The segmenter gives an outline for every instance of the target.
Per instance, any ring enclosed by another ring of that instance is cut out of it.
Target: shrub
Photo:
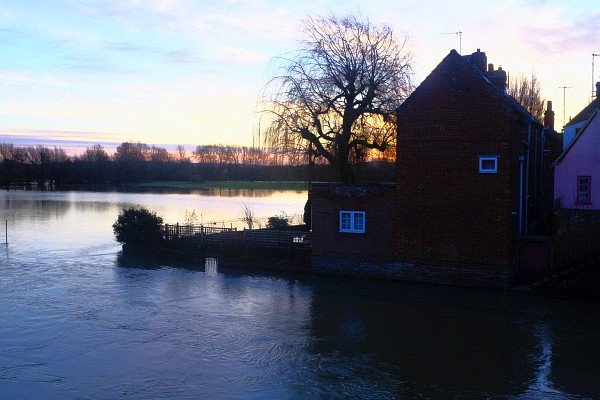
[[[132,207],[122,211],[113,225],[113,231],[118,242],[125,244],[152,244],[162,240],[162,229],[163,219],[154,212],[144,208],[136,209]]]
[[[304,208],[303,221],[304,223],[307,227],[309,230],[312,226],[312,213],[311,215],[312,209],[312,204],[310,196],[309,196],[305,204]]]
[[[289,227],[289,218],[284,214],[280,215],[273,216],[268,218],[267,228],[274,229],[285,229]]]

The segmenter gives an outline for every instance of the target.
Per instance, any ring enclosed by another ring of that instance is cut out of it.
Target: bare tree
[[[254,210],[251,206],[243,202],[242,207],[241,216],[240,220],[248,225],[248,229],[252,230],[257,218],[256,217]]]
[[[272,119],[265,133],[266,142],[269,147],[307,152],[310,147],[314,156],[323,157],[336,168],[342,181],[349,183],[355,182],[351,166],[352,160],[360,160],[373,150],[384,151],[390,146],[394,146],[396,137],[394,111],[410,93],[413,87],[411,80],[411,53],[406,50],[407,36],[396,37],[391,27],[385,25],[377,26],[364,19],[353,16],[343,18],[325,17],[309,18],[303,21],[304,38],[300,43],[300,49],[293,56],[277,58],[281,63],[280,72],[267,84],[264,102],[266,111]]]
[[[529,111],[529,113],[541,121],[543,120],[544,109],[545,105],[545,100],[541,95],[541,91],[540,84],[535,74],[531,73],[531,79],[524,75],[516,78],[511,78],[509,86],[508,93],[520,103],[524,107]]]
[[[105,162],[110,160],[110,158],[106,151],[104,150],[103,146],[99,144],[96,144],[91,147],[87,147],[84,153],[78,158],[80,161],[91,162]]]
[[[138,162],[147,160],[150,152],[150,148],[147,144],[139,142],[135,143],[131,142],[124,142],[116,148],[116,152],[112,155],[115,162]]]
[[[217,150],[216,152],[217,146],[215,145],[198,145],[194,151],[193,150],[193,155],[194,159],[200,163],[207,164],[212,164],[217,162]]]
[[[184,163],[189,163],[190,159],[187,155],[185,148],[183,145],[177,145],[176,150],[176,155],[175,157],[177,162]]]
[[[173,156],[164,148],[159,147],[152,145],[149,150],[149,161],[158,162],[169,162],[173,160]]]

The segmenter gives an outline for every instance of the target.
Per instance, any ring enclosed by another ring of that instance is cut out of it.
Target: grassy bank
[[[287,182],[265,181],[215,181],[198,183],[194,182],[166,181],[155,181],[157,182],[152,182],[136,184],[137,187],[160,188],[187,189],[254,189],[277,190],[285,190],[304,191],[308,190],[308,184],[305,182]]]

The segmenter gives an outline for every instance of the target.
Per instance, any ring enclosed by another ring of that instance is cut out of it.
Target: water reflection
[[[277,191],[261,190],[261,196],[247,198],[231,196],[184,194],[180,193],[160,194],[145,192],[131,193],[107,190],[94,192],[84,191],[21,191],[0,191],[0,202],[3,206],[3,217],[17,225],[22,218],[35,219],[43,221],[65,219],[71,219],[70,223],[80,223],[85,220],[84,226],[92,226],[87,219],[102,219],[106,225],[110,227],[122,209],[130,207],[145,207],[154,211],[168,223],[185,223],[186,211],[194,211],[200,224],[243,229],[247,224],[242,220],[243,210],[246,206],[253,210],[257,225],[265,225],[268,217],[284,213],[296,223],[301,221],[307,193],[290,191]],[[76,217],[84,218],[79,222],[71,221]]]
[[[1,205],[9,198],[10,208],[1,209],[13,223],[14,239],[0,250],[0,398],[62,398],[135,399],[158,398],[260,399],[265,398],[332,399],[478,398],[551,399],[600,398],[600,316],[598,304],[519,293],[278,273],[268,273],[225,268],[212,261],[201,263],[176,263],[122,256],[109,227],[122,204],[140,204],[177,209],[198,199],[188,196],[81,192],[45,194],[17,201],[18,194],[0,194]],[[42,221],[31,216],[44,214],[45,206],[53,217]],[[64,201],[71,206],[56,206],[51,203]]]
[[[583,389],[590,381],[583,381],[576,387],[570,388],[557,384],[555,337],[548,322],[540,319],[539,312],[547,313],[547,305],[535,303],[549,300],[511,293],[485,292],[455,288],[444,288],[416,285],[346,281],[345,287],[334,281],[326,290],[314,289],[312,334],[321,339],[312,342],[310,350],[324,361],[320,365],[319,380],[327,382],[331,390],[342,396],[349,396],[361,385],[370,391],[375,389],[383,397],[413,398],[417,397],[436,398],[461,397],[474,398],[504,396],[519,398],[576,398],[584,394],[600,393],[600,385],[595,383],[593,388]],[[591,335],[594,349],[598,349],[598,319],[594,318],[594,329],[581,336]],[[566,328],[560,319],[565,311],[559,303],[555,310],[561,316],[549,315],[544,316]],[[387,377],[394,385],[382,388],[381,376]],[[346,389],[339,386],[339,376],[345,377]],[[361,367],[356,369],[355,357],[361,357]],[[600,372],[599,366],[587,363],[596,373]]]
[[[295,196],[300,195],[306,196],[307,190],[258,189],[217,188],[199,189],[180,188],[164,187],[151,187],[123,185],[118,186],[108,185],[99,185],[94,187],[94,192],[115,193],[152,194],[176,194],[215,197],[230,197],[257,198],[279,197],[289,195]],[[83,191],[84,192],[90,192],[90,185],[80,187],[76,186],[70,186],[67,188],[58,189],[71,192]],[[278,183],[274,183],[275,188]]]

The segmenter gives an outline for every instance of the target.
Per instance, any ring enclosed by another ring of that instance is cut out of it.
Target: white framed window
[[[479,156],[479,173],[497,173],[498,171],[498,157],[496,156]]]
[[[365,233],[365,212],[359,211],[340,211],[340,219],[339,230],[340,232],[359,233]]]
[[[577,199],[576,203],[585,204],[591,204],[591,176],[577,176],[577,189],[578,187],[577,195]]]

